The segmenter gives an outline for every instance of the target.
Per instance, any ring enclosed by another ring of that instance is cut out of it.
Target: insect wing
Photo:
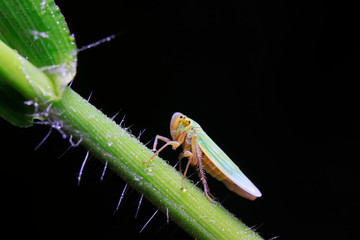
[[[259,197],[261,196],[261,192],[257,188],[241,171],[238,167],[216,144],[201,128],[197,133],[199,143],[201,149],[204,153],[214,164],[217,168],[233,182],[239,187],[254,196]]]

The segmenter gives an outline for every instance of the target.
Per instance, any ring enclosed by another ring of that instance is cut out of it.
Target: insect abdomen
[[[208,173],[219,181],[223,181],[224,179],[228,179],[213,163],[213,162],[208,159],[204,153],[202,160],[203,167],[207,173]]]
[[[232,191],[241,196],[250,200],[255,200],[257,197],[249,193],[237,185],[217,168],[213,162],[208,159],[204,153],[202,160],[203,167],[207,173],[208,173],[219,181],[223,182],[228,189]]]

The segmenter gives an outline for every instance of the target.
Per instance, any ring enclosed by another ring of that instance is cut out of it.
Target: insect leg
[[[201,160],[201,158],[198,162],[199,169],[198,170],[200,179],[201,179],[204,189],[204,192],[207,198],[212,202],[214,199],[214,197],[210,192],[206,179],[204,171]]]
[[[144,164],[149,162],[157,155],[166,147],[169,145],[172,145],[173,147],[173,149],[175,149],[180,146],[180,143],[176,141],[171,141],[168,139],[164,137],[158,135],[157,137],[156,135],[156,145],[157,143],[157,139],[158,139],[162,140],[166,142],[166,144],[161,147],[158,151],[154,153],[152,157],[146,161],[142,162]],[[154,144],[155,146],[155,143]]]
[[[183,176],[183,180],[181,190],[184,190],[184,184],[186,176],[189,166],[192,161],[193,154],[189,151],[185,151],[182,153],[181,154],[182,157],[186,157],[188,158],[188,162],[185,169]]]
[[[159,135],[158,134],[155,138],[153,146],[152,151],[156,151],[157,143],[158,143],[158,139],[159,139],[167,143],[171,141],[171,140],[165,137]]]
[[[180,174],[182,172],[181,161],[184,157],[192,157],[191,156],[192,155],[191,152],[187,151],[184,151],[180,153],[178,157],[179,163],[179,170]],[[191,160],[190,158],[188,159]],[[190,155],[189,154],[190,152]]]
[[[185,153],[181,152],[178,157],[179,163],[178,161],[179,167],[179,172],[182,173],[182,169],[181,165],[182,161],[181,163],[182,159],[183,157],[184,159],[184,154]]]
[[[205,175],[204,170],[202,163],[202,157],[196,133],[192,137],[192,141],[191,146],[193,154],[194,159],[192,160],[197,164],[199,168],[198,170],[200,179],[201,179],[204,188],[204,192],[206,196],[211,202],[213,201],[213,197],[210,193],[209,187],[208,187]]]

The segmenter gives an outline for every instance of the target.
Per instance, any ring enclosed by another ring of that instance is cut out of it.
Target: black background
[[[157,134],[169,137],[169,121],[173,112],[180,111],[197,121],[215,141],[262,191],[263,197],[252,202],[231,193],[221,183],[209,178],[211,191],[228,210],[254,228],[266,239],[277,236],[281,239],[349,239],[358,226],[358,167],[360,138],[359,91],[359,16],[354,4],[340,3],[289,1],[263,3],[255,1],[116,1],[103,0],[94,4],[84,1],[57,1],[80,48],[112,34],[120,34],[112,41],[78,54],[78,72],[72,87],[85,98],[93,91],[90,102],[110,117],[120,111],[116,119],[118,123],[126,114],[125,123],[135,135],[146,129],[140,140],[147,144]],[[40,126],[24,129],[14,127],[0,119],[2,159],[0,168],[1,188],[2,228],[14,236],[26,236],[36,238],[70,237],[81,239],[191,239],[173,223],[166,224],[166,216],[159,212],[142,233],[138,232],[157,209],[144,199],[138,218],[134,218],[140,195],[134,191],[128,191],[117,213],[113,214],[125,183],[109,170],[103,182],[99,180],[104,165],[99,161],[91,158],[86,166],[80,187],[77,186],[77,175],[86,152],[82,147],[72,149],[57,159],[70,145],[55,130],[39,150],[34,152],[34,148],[48,132],[48,127]],[[163,151],[162,156],[175,164],[178,152]]]

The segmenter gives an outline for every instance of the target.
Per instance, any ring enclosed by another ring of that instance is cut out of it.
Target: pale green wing
[[[208,158],[214,163],[217,168],[233,182],[239,187],[254,196],[259,197],[261,196],[261,192],[257,188],[241,171],[238,167],[217,145],[201,128],[197,123],[193,121],[195,127],[197,127],[201,130],[197,132],[199,144],[201,149]]]

